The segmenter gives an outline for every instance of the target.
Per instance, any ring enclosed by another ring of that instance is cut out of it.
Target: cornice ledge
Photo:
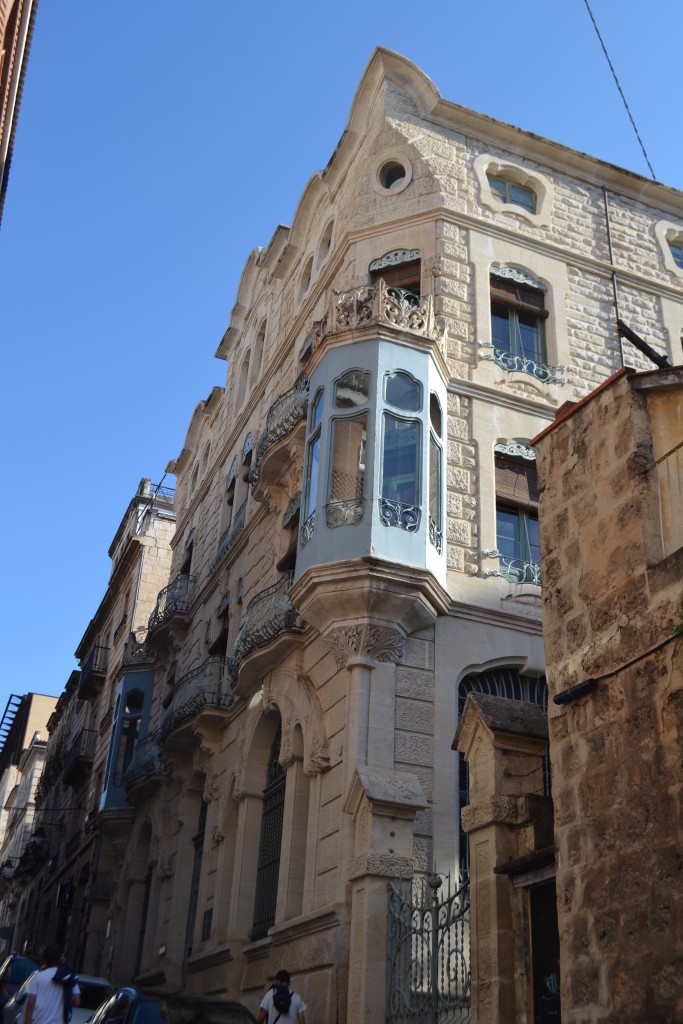
[[[518,397],[508,392],[504,392],[497,388],[477,382],[451,377],[448,382],[448,393],[484,400],[488,403],[496,404],[526,415],[535,415],[547,419],[549,423],[553,421],[560,403],[553,404],[536,401],[532,399]]]
[[[233,961],[233,957],[231,949],[228,945],[222,945],[211,949],[205,952],[200,952],[193,955],[187,960],[190,973],[195,973]]]
[[[309,914],[302,915],[283,923],[273,925],[269,931],[269,937],[275,945],[280,945],[305,936],[311,935],[339,927],[341,922],[337,909],[333,906],[328,906]]]

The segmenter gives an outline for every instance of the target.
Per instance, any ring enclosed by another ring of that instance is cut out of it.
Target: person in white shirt
[[[298,994],[290,989],[290,973],[285,970],[279,970],[275,977],[275,982],[266,992],[261,1002],[259,1016],[256,1024],[305,1024],[305,1015],[306,1005]],[[278,1009],[276,1004],[278,985],[289,990],[291,998],[289,1009],[286,1013]]]
[[[62,957],[62,950],[57,945],[47,945],[43,953],[44,967],[33,974],[28,984],[24,1020],[25,1024],[64,1024],[65,991],[63,984],[53,981]],[[76,983],[71,990],[71,1005],[80,1005],[80,991]]]

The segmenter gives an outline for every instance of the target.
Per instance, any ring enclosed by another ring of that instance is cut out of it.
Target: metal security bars
[[[195,576],[184,574],[178,574],[170,584],[160,591],[156,604],[148,623],[148,633],[151,632],[174,614],[185,614],[190,606],[196,580]]]
[[[439,893],[444,879],[435,873],[428,878],[407,882],[391,883],[389,888],[388,961],[386,1024],[466,1024],[470,1017],[469,884],[466,876],[455,891],[451,890],[450,876],[446,876],[446,895]]]

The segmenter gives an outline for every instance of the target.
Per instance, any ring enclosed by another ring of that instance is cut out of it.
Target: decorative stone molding
[[[490,269],[491,276],[512,281],[523,286],[530,287],[545,292],[547,291],[547,286],[541,281],[526,271],[514,266],[505,265],[503,266],[492,266]]]
[[[391,267],[409,262],[413,262],[421,259],[421,251],[417,249],[410,250],[403,248],[388,252],[383,256],[371,262],[368,269],[372,273],[387,267]]]
[[[535,170],[492,155],[482,154],[475,159],[473,166],[474,173],[479,185],[481,205],[498,214],[519,216],[538,227],[550,225],[555,193],[554,186],[549,178]],[[536,197],[536,212],[532,213],[515,204],[503,202],[492,192],[489,181],[489,175],[496,177],[503,177],[533,191]]]
[[[436,277],[440,276],[443,271],[443,262],[441,256],[433,256],[423,261],[423,271],[425,275]]]
[[[398,663],[404,656],[406,640],[405,635],[397,629],[389,627],[364,624],[334,628],[324,636],[334,655],[339,669],[346,666],[351,658],[364,658],[378,662],[389,662]]]
[[[513,440],[506,442],[499,442],[494,445],[494,452],[503,455],[515,458],[521,458],[530,461],[535,461],[536,457],[535,449],[528,443]]]
[[[655,234],[661,250],[666,268],[668,270],[679,278],[683,278],[683,268],[676,264],[673,258],[670,245],[672,243],[679,245],[683,245],[683,225],[663,220],[655,224]]]
[[[216,847],[225,840],[225,835],[220,831],[218,827],[214,824],[212,828],[212,846]]]

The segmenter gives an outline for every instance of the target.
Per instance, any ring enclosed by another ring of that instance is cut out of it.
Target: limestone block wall
[[[679,926],[683,905],[683,824],[680,813],[683,722],[683,647],[676,634],[682,591],[683,548],[665,554],[662,544],[650,409],[658,374],[620,374],[536,441],[541,485],[541,540],[549,690],[565,703],[551,703],[549,719],[553,785],[561,959],[563,1020],[577,1022],[676,1020],[683,1011],[679,979],[683,961],[683,939]],[[683,387],[680,371],[667,376],[670,386]],[[594,679],[573,697],[570,688]]]

